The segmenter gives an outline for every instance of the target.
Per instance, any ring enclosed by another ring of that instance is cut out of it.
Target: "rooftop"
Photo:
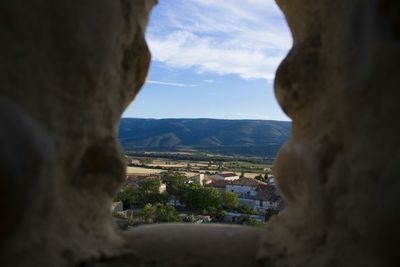
[[[221,173],[219,174],[215,174],[222,177],[228,177],[239,176],[233,173]]]
[[[236,179],[238,180],[229,181],[229,185],[249,186],[267,186],[269,185],[265,183],[253,178],[241,177],[243,178]]]
[[[226,188],[224,187],[232,181],[222,180],[217,180],[215,181],[214,181],[204,186],[209,187],[224,188]]]

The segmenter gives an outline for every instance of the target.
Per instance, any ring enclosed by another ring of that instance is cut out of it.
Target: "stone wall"
[[[123,179],[124,163],[116,137],[117,125],[124,108],[132,101],[145,80],[150,57],[144,38],[144,32],[151,7],[155,4],[153,0],[39,0],[34,2],[15,0],[0,3],[0,80],[1,84],[0,97],[0,210],[2,217],[0,224],[0,266],[278,266],[397,266],[396,254],[400,236],[400,183],[399,122],[400,108],[396,101],[400,96],[399,84],[400,34],[399,2],[394,0],[350,0],[344,1],[278,0],[293,33],[294,47],[278,69],[275,85],[277,97],[283,109],[293,120],[292,136],[280,153],[276,163],[277,182],[286,202],[286,209],[264,229],[231,226],[159,225],[138,228],[125,237],[118,234],[113,226],[109,209],[113,193]]]
[[[400,97],[400,69],[397,62],[400,58],[400,1],[383,0],[323,1],[291,0],[278,0],[279,4],[285,14],[294,38],[293,48],[278,69],[275,84],[275,92],[281,106],[293,120],[292,136],[280,152],[276,164],[277,183],[286,200],[286,211],[269,225],[269,233],[266,237],[263,252],[265,257],[276,261],[277,266],[397,266],[396,253],[400,238],[400,205],[400,109],[397,102]]]
[[[0,98],[0,163],[1,185],[0,191],[2,220],[0,225],[2,266],[65,266],[86,259],[118,254],[125,241],[115,233],[109,209],[112,197],[119,185],[123,181],[125,164],[116,136],[119,119],[125,107],[133,100],[146,78],[150,55],[144,39],[144,33],[150,8],[155,4],[153,0],[46,0],[32,1],[15,0],[0,2],[0,79],[1,83]]]

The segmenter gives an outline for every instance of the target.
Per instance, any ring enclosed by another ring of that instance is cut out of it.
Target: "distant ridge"
[[[191,149],[203,152],[215,153],[225,155],[268,157],[274,158],[282,145],[288,140],[291,127],[291,122],[285,121],[261,120],[238,120],[216,119],[151,119],[129,118],[122,118],[119,127],[119,140],[126,151],[175,151],[185,149]]]

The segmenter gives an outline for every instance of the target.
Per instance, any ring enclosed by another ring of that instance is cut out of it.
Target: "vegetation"
[[[222,197],[222,204],[224,208],[232,210],[237,208],[238,206],[238,199],[237,194],[236,194],[232,192],[224,192],[221,197]]]
[[[236,210],[241,213],[254,215],[258,215],[258,212],[253,210],[247,206],[241,205],[243,206],[239,206]]]
[[[238,220],[239,225],[240,224],[252,226],[260,226],[265,225],[261,222],[260,222],[253,218],[251,218],[247,216],[240,216]]]
[[[172,205],[166,204],[168,205],[158,205],[158,206],[150,204],[146,204],[143,209],[142,214],[144,221],[147,223],[178,222],[179,220],[177,213],[175,209]]]
[[[275,158],[276,153],[280,148],[288,139],[291,126],[291,122],[281,121],[251,120],[226,120],[204,119],[165,119],[161,120],[141,119],[133,119],[123,118],[120,123],[119,136],[121,143],[126,151],[147,151],[151,149],[154,151],[168,151],[181,149],[203,151],[201,152],[228,155],[253,156],[267,158]],[[252,128],[252,132],[247,130]]]
[[[205,210],[213,209],[217,209],[222,205],[222,200],[220,195],[217,189],[213,188],[205,188],[200,185],[195,183],[187,184],[180,188],[181,192],[181,197],[179,200],[183,203],[189,208],[195,208]]]
[[[151,178],[145,179],[137,183],[137,188],[128,186],[118,193],[116,200],[123,202],[125,209],[132,207],[141,208],[140,214],[137,210],[132,210],[129,214],[128,224],[132,226],[145,223],[180,222],[175,206],[168,204],[171,199],[177,200],[184,205],[184,211],[188,211],[192,213],[181,221],[195,223],[205,219],[200,214],[210,216],[212,221],[222,221],[226,214],[225,210],[235,211],[244,214],[237,219],[235,223],[249,225],[258,225],[263,224],[248,216],[250,215],[258,215],[257,212],[246,206],[239,206],[238,195],[232,192],[225,192],[221,194],[217,189],[210,187],[204,187],[197,183],[190,182],[184,174],[177,172],[169,171],[161,173],[161,180],[156,178]],[[160,189],[161,181],[166,184],[166,192],[160,194]],[[261,174],[258,179],[265,178]]]
[[[117,194],[116,201],[123,201],[124,208],[129,208],[133,205],[144,205],[149,203],[151,204],[162,203],[167,203],[169,198],[167,194],[161,193],[159,191],[160,185],[160,181],[157,179],[147,179],[138,183],[139,187],[135,189],[129,186],[125,187],[122,191]]]
[[[125,209],[130,207],[130,206],[136,202],[137,198],[137,191],[135,190],[131,187],[125,187],[121,192],[117,194],[116,201],[122,201],[123,205]]]
[[[181,189],[184,185],[188,183],[188,178],[183,174],[178,172],[168,171],[169,172],[165,172],[161,173],[162,180],[166,185],[166,190],[168,194],[175,197],[179,199],[181,196]]]

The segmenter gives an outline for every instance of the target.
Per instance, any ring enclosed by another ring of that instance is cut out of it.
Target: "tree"
[[[264,223],[260,222],[253,218],[251,218],[247,216],[240,216],[239,219],[240,224],[252,226],[262,226],[263,224]]]
[[[143,180],[138,183],[139,187],[137,191],[137,202],[141,203],[142,205],[150,203],[150,204],[165,203],[168,201],[168,196],[159,192],[159,189],[161,185],[161,181],[159,179],[155,178],[150,178],[152,179],[147,179]]]
[[[192,169],[191,163],[190,165],[188,162],[187,167],[187,171],[191,171]]]
[[[160,175],[162,175],[162,181],[166,183],[166,190],[168,194],[174,196],[178,198],[180,197],[181,187],[182,187],[188,182],[188,178],[183,174],[178,172],[167,171],[169,172],[164,172]]]
[[[243,178],[244,176],[244,172],[242,171],[241,170],[240,178]]]
[[[205,188],[201,187],[199,194],[199,200],[198,207],[204,209],[217,209],[221,206],[222,202],[221,196],[219,192],[216,188]]]
[[[153,223],[155,221],[157,213],[157,207],[151,204],[146,204],[143,209],[142,214],[143,217],[145,222],[149,223]]]
[[[180,191],[179,196],[180,194],[179,200],[183,203],[189,208],[198,208],[198,206],[200,195],[201,185],[194,183],[190,183],[192,184],[187,184],[180,187]]]
[[[124,209],[129,208],[130,208],[132,204],[136,202],[138,198],[138,195],[136,190],[129,186],[127,187],[125,187],[121,192],[117,194],[116,200],[118,201],[122,201],[124,208]]]
[[[146,223],[163,222],[178,222],[179,220],[175,208],[171,205],[162,205],[158,206],[150,204],[146,204],[143,209],[142,214],[143,219]]]
[[[156,221],[159,222],[178,222],[179,220],[178,215],[177,217],[176,209],[171,205],[170,205],[166,204],[168,205],[163,205],[158,207],[157,210],[157,216]]]
[[[198,184],[192,183],[193,184],[188,184],[181,188],[181,201],[189,208],[207,209],[214,208],[218,208],[221,206],[222,200],[220,195],[217,189],[213,188],[205,188]]]
[[[140,191],[144,193],[152,193],[159,192],[160,186],[161,186],[161,182],[159,179],[155,178],[151,178],[149,179],[145,179],[139,182],[138,184],[140,188]]]
[[[222,195],[222,204],[225,208],[230,209],[236,209],[238,206],[238,199],[237,194],[236,194],[232,192],[224,192]]]

